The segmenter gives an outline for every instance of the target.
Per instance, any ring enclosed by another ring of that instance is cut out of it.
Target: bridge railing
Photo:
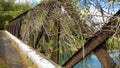
[[[56,1],[49,1],[45,2],[45,1],[37,6],[26,12],[22,14],[18,17],[11,21],[10,22],[8,26],[8,31],[12,33],[14,35],[19,38],[27,44],[31,45],[34,48],[46,56],[51,59],[55,62],[59,64],[64,66],[66,68],[70,68],[72,67],[81,60],[87,55],[93,51],[102,63],[102,65],[106,67],[107,68],[114,68],[116,65],[112,60],[104,49],[102,43],[111,36],[114,32],[109,31],[111,32],[106,31],[106,29],[110,30],[111,29],[116,30],[116,28],[108,27],[107,26],[112,26],[116,25],[117,19],[116,19],[113,18],[120,17],[119,16],[120,11],[117,12],[110,20],[107,25],[102,27],[102,31],[103,32],[99,31],[93,37],[94,32],[89,32],[89,30],[87,30],[92,28],[90,28],[84,24],[85,22],[81,24],[80,22],[82,22],[85,20],[81,20],[78,14],[77,14],[73,7],[70,2],[66,2],[67,0],[60,0]],[[66,56],[70,56],[68,58],[64,57],[67,59],[63,59],[63,56],[64,52]],[[106,55],[107,55],[108,60],[104,62]],[[65,62],[59,62],[61,58]],[[69,13],[64,12],[66,11],[63,11],[63,7],[65,7],[64,10],[65,10]],[[111,66],[111,64],[107,63],[108,61],[111,63],[112,63],[113,66]],[[104,52],[105,56],[101,56]],[[70,53],[70,55],[65,53],[66,52]],[[91,33],[93,33],[91,39]],[[83,36],[86,35],[87,35],[87,37]],[[91,40],[87,40],[88,38]],[[85,41],[86,39],[87,41],[86,43]],[[74,53],[76,54],[73,55],[73,52]],[[69,8],[65,8],[68,7],[69,5]],[[114,19],[115,20],[112,20],[112,18]],[[71,56],[73,57],[71,58],[70,58]],[[86,26],[87,28],[85,28]],[[92,31],[94,31],[93,29]],[[90,37],[89,35],[90,33]],[[84,44],[85,42],[85,46]],[[81,40],[83,41],[80,41]],[[81,42],[83,43],[80,43]],[[80,46],[77,46],[78,45]],[[72,51],[72,54],[71,53]]]
[[[38,66],[38,68],[52,68],[61,67],[52,61],[48,59],[46,59],[48,58],[39,53],[31,47],[25,44],[20,40],[16,37],[7,31],[5,31],[8,36],[16,43],[21,51],[22,52],[26,55],[32,60],[34,64]]]

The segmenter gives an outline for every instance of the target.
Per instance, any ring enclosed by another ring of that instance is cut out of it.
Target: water
[[[95,55],[91,55],[89,56],[88,56],[83,60],[74,66],[74,68],[102,68],[102,66],[98,59]]]
[[[86,57],[86,58],[75,65],[74,68],[103,68],[97,57],[94,55],[90,55]],[[118,58],[118,57],[120,53],[120,52],[114,52],[116,53],[111,53],[109,54],[115,62],[116,63],[118,64],[119,63]]]

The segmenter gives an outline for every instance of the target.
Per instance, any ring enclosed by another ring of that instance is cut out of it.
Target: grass
[[[0,68],[8,68],[8,66],[5,62],[3,58],[0,58]]]

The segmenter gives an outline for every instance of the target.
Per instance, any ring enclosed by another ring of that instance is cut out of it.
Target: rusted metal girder
[[[102,49],[103,44],[102,46],[101,44],[101,48],[97,48],[100,50],[94,50],[94,52],[102,64],[104,68],[114,68],[116,65],[110,57],[108,53],[107,55],[107,53],[104,49],[103,47]],[[76,10],[74,10],[72,5],[70,4],[70,0],[58,0],[62,3],[62,7],[63,5],[64,7],[67,12],[71,17],[72,18],[76,21],[78,21],[76,22],[74,23],[78,24],[77,22],[79,22],[80,22],[79,17],[79,16],[76,12]],[[83,29],[84,30],[83,27],[82,27],[79,28],[79,26],[77,25],[79,29],[80,29],[81,28],[82,30],[81,30],[82,32],[84,31],[82,31]],[[110,62],[112,64],[109,64]],[[106,59],[107,56],[107,61]],[[85,38],[85,37],[84,36],[84,38]],[[103,54],[104,54],[104,55],[103,56]],[[102,55],[102,56],[101,57],[101,55]],[[101,60],[101,58],[102,58],[102,59]],[[108,62],[109,60],[109,63]],[[111,67],[111,65],[112,65],[112,66]]]
[[[115,26],[119,23],[120,23],[120,21],[118,19],[119,16],[120,18],[120,9],[109,21],[106,25],[103,26],[102,30],[97,32],[94,37],[91,38],[85,43],[84,48],[84,55],[83,53],[83,49],[81,48],[66,62],[63,66],[66,68],[71,68],[77,63],[84,58],[82,57],[85,56],[86,56],[98,47],[103,43],[104,43],[105,40],[112,36],[115,32],[114,31],[118,28],[113,26]],[[109,27],[112,26],[114,27]],[[98,54],[97,56],[99,56]],[[115,68],[114,66],[113,68]]]
[[[75,9],[74,11],[70,4],[67,4],[67,2],[65,2],[70,0],[58,0],[61,1],[63,4],[63,6],[67,7],[64,9],[68,12],[72,10],[73,11],[69,13],[71,17],[77,21],[77,20],[79,20],[79,18],[78,14],[74,13]],[[101,54],[102,54],[102,52],[107,55],[108,54],[104,51],[106,50],[104,50],[100,48],[98,48],[100,49],[95,51],[97,52],[94,51],[98,58]],[[8,28],[9,31],[13,33],[14,33],[13,23],[12,25],[11,23],[11,27]],[[17,17],[18,18],[11,20],[13,21],[20,17],[21,16]],[[23,15],[25,15],[24,13]],[[12,31],[11,29],[12,27]],[[104,64],[103,66],[105,66]],[[66,9],[67,9],[68,10],[66,10]],[[76,16],[78,17],[75,17]],[[78,21],[79,22],[81,21]],[[42,35],[42,34],[41,33],[41,35]],[[100,46],[101,46],[101,45],[100,44]],[[97,54],[98,54],[98,55],[97,56]],[[108,57],[109,57],[109,56],[108,55]],[[106,58],[105,57],[105,59],[106,59]],[[103,60],[104,60],[104,59],[103,58]],[[111,62],[112,62],[112,61],[111,60]]]
[[[53,34],[52,39],[53,39],[54,43],[53,45],[55,46],[53,47],[53,51],[51,55],[51,60],[53,60],[55,62],[59,64],[59,37],[60,37],[60,21],[56,19],[55,18],[53,23],[54,23],[54,26],[53,26],[54,30],[53,30],[53,33],[55,33],[55,34]],[[50,24],[49,21],[48,21],[50,17],[52,16],[53,12],[56,9],[55,6],[58,6],[59,8],[60,9],[59,5],[56,3],[56,1],[51,1],[49,2],[46,5],[48,5],[49,7],[48,7],[48,12],[44,21],[44,23],[43,26],[41,28],[39,33],[35,44],[35,49],[37,47],[37,45],[39,42],[42,36],[45,34],[45,27],[47,29],[49,28],[47,26],[50,26]],[[46,42],[47,44],[46,39],[42,40],[45,41],[43,43]],[[45,52],[50,53],[48,51]],[[43,45],[45,47],[46,45]],[[48,41],[49,39],[47,39]],[[54,6],[54,5],[56,5]],[[50,7],[50,6],[52,6]],[[48,25],[49,24],[49,25]],[[46,48],[47,49],[47,48]],[[49,50],[49,49],[48,49]],[[57,50],[56,50],[57,49]]]
[[[11,33],[17,36],[18,37],[20,37],[20,33],[21,23],[23,22],[21,22],[23,19],[27,14],[30,10],[29,10],[25,12],[15,18],[10,21],[9,22],[8,27],[7,25],[7,30]]]
[[[93,51],[99,59],[101,63],[103,66],[103,68],[116,68],[116,65],[110,57],[108,53],[104,50],[103,45],[102,43],[100,46],[99,46],[95,49]]]
[[[41,27],[39,32],[38,33],[37,40],[36,40],[34,48],[36,49],[39,42],[41,38],[42,37],[45,30],[44,28],[48,22],[49,21],[47,21],[51,14],[51,11],[49,7],[48,12],[46,16],[42,26]]]
[[[54,22],[54,29],[53,33],[55,33],[53,37],[54,41],[53,39],[54,43],[53,52],[52,51],[51,59],[58,64],[59,64],[59,56],[60,50],[59,52],[60,47],[59,43],[60,39],[60,21],[55,19]]]

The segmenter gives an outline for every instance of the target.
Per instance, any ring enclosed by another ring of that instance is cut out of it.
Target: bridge
[[[64,43],[66,42],[65,41],[71,42],[75,40],[76,42],[75,38],[72,37],[77,35],[72,35],[67,26],[71,26],[68,24],[73,24],[77,27],[79,35],[81,35],[79,28],[80,29],[86,29],[82,26],[86,26],[87,25],[80,24],[81,20],[79,20],[79,17],[75,10],[70,9],[73,8],[71,4],[71,3],[65,1],[60,0],[59,2],[55,1],[51,1],[47,3],[45,2],[44,2],[37,6],[22,14],[16,18],[10,21],[10,22],[7,28],[7,31],[1,31],[0,34],[0,44],[4,44],[0,46],[1,54],[7,56],[5,59],[8,60],[7,57],[13,57],[13,54],[16,58],[16,60],[13,59],[15,58],[11,58],[10,61],[8,61],[8,65],[15,66],[19,66],[17,67],[23,66],[25,66],[20,63],[21,58],[19,58],[19,52],[21,52],[27,56],[38,68],[53,68],[60,67],[71,68],[75,65],[80,61],[82,60],[88,55],[92,52],[94,52],[103,66],[105,68],[116,68],[117,66],[117,64],[112,60],[107,52],[104,48],[104,45],[103,45],[107,39],[111,37],[115,32],[115,31],[119,29],[119,25],[117,28],[118,23],[120,23],[119,19],[120,15],[120,10],[113,16],[109,19],[108,23],[104,25],[101,29],[96,32],[91,36],[87,36],[87,37],[83,34],[82,34],[83,38],[87,40],[83,46],[78,49],[77,48],[74,50],[78,50],[71,56],[71,58],[66,61],[62,66],[57,65],[61,63],[59,61],[60,55],[60,50],[63,44],[68,45]],[[61,12],[61,6],[66,7],[70,6],[69,7],[71,8],[65,8],[65,9],[68,13],[70,17],[71,15],[72,20],[65,16]],[[15,64],[9,63],[9,62],[13,61]],[[67,18],[69,20],[62,20],[60,19],[65,19]],[[82,33],[86,32],[83,30],[81,30]],[[117,26],[115,27],[109,27],[111,26]],[[83,25],[81,26],[81,27],[77,25]],[[70,13],[68,12],[73,11]],[[41,55],[44,54],[45,56]],[[63,3],[66,2],[66,4]],[[13,45],[16,44],[16,46]],[[68,36],[71,35],[73,36]],[[62,40],[65,39],[64,41]],[[71,40],[66,40],[69,39]],[[61,42],[62,44],[59,43]],[[66,23],[67,21],[67,25]],[[5,55],[4,53],[5,51]],[[49,54],[50,52],[50,56]]]

